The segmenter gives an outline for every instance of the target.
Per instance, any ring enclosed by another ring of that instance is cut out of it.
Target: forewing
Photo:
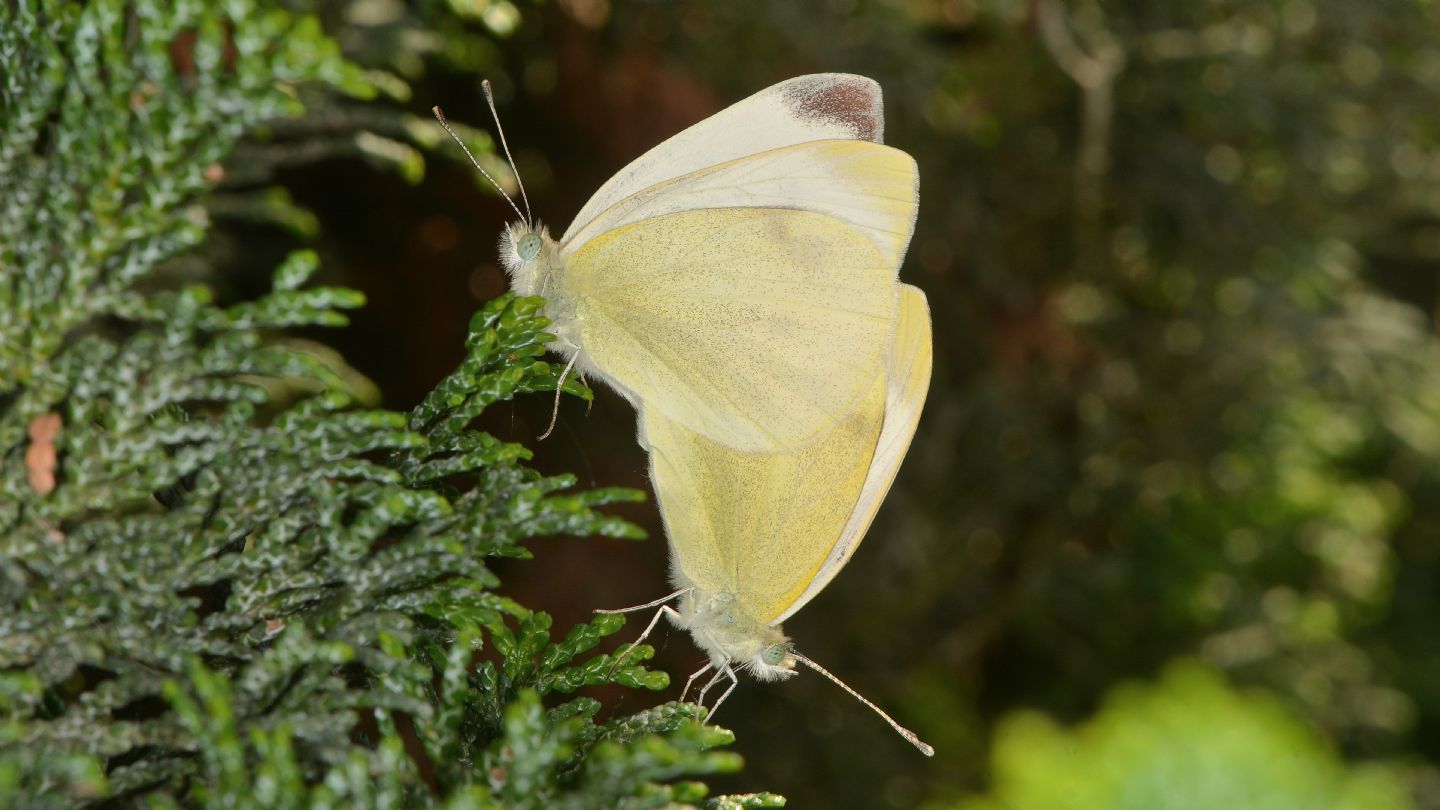
[[[884,381],[877,377],[859,406],[822,438],[794,452],[746,453],[715,442],[658,413],[646,411],[643,418],[651,446],[652,480],[670,541],[677,583],[696,586],[707,593],[734,595],[735,608],[756,624],[767,624],[798,598],[819,571],[861,492],[880,431],[884,405]]]
[[[597,235],[646,219],[697,209],[753,208],[801,210],[824,214],[865,233],[890,264],[898,269],[912,233],[918,207],[918,176],[914,160],[905,152],[865,141],[845,140],[820,140],[766,151],[707,167],[642,190],[620,200],[585,225],[566,236],[561,252],[567,256],[581,249]]]
[[[877,446],[861,491],[847,522],[817,573],[797,599],[773,621],[778,624],[792,615],[818,594],[850,559],[872,522],[896,475],[913,437],[929,386],[933,356],[931,325],[927,302],[922,291],[910,285],[901,285],[899,322],[891,350],[884,419]]]
[[[634,401],[718,442],[749,452],[791,449],[818,438],[851,410],[882,370],[898,297],[894,267],[859,230],[812,212],[776,209],[725,209],[681,212],[642,220],[600,235],[569,259],[562,283],[575,308],[586,369],[599,374]]]
[[[783,81],[735,104],[660,143],[619,171],[589,199],[560,241],[570,243],[572,235],[620,200],[647,188],[703,168],[761,152],[810,141],[832,139],[883,141],[883,117],[880,87],[872,79],[848,74],[812,74]]]

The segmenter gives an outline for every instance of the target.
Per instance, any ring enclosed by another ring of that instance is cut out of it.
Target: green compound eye
[[[784,660],[786,651],[783,645],[776,644],[768,647],[762,652],[761,657],[762,662],[771,666],[779,666]]]
[[[520,237],[516,244],[516,249],[518,254],[522,260],[527,261],[535,259],[540,251],[542,246],[542,242],[540,237],[537,233],[529,232]]]

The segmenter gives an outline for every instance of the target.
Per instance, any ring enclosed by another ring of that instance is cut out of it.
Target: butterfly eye
[[[784,661],[786,652],[785,647],[780,644],[773,644],[765,649],[761,655],[762,662],[771,666],[778,666]]]
[[[529,261],[535,259],[538,255],[541,249],[542,244],[541,237],[536,232],[527,233],[520,237],[516,244],[516,249],[521,259],[525,261]]]

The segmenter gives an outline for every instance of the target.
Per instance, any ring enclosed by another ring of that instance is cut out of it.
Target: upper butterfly
[[[885,352],[898,309],[897,272],[911,237],[918,207],[918,173],[911,156],[884,145],[881,88],[867,77],[816,73],[776,84],[683,131],[634,160],[598,189],[557,243],[539,223],[515,222],[501,236],[501,257],[517,294],[543,296],[556,340],[550,345],[586,376],[601,378],[631,401],[719,443],[744,451],[769,452],[805,445],[824,435],[859,405],[884,372]]]

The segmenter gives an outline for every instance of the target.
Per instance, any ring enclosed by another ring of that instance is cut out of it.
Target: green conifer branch
[[[551,534],[639,538],[639,529],[596,508],[641,497],[621,488],[575,492],[573,476],[543,476],[527,466],[529,450],[470,428],[487,407],[517,395],[556,390],[558,369],[541,358],[550,339],[538,300],[501,296],[476,314],[460,367],[410,414],[360,407],[346,377],[320,356],[280,339],[281,329],[342,325],[364,298],[350,289],[309,285],[319,260],[299,250],[277,267],[269,294],[222,307],[205,286],[180,286],[156,271],[206,238],[213,171],[241,136],[266,122],[301,113],[300,98],[326,92],[365,97],[376,90],[311,19],[258,0],[203,2],[22,0],[0,6],[0,499],[0,803],[9,806],[302,807],[335,806],[542,807],[654,807],[704,803],[705,787],[686,778],[739,768],[727,732],[698,724],[695,707],[677,703],[599,723],[600,702],[574,692],[593,685],[663,689],[669,677],[646,669],[643,647],[618,670],[596,647],[624,624],[610,615],[555,634],[550,617],[501,597],[486,558],[528,556],[524,543]],[[711,806],[775,806],[776,797],[723,798]],[[564,390],[588,399],[588,389],[571,379]]]

